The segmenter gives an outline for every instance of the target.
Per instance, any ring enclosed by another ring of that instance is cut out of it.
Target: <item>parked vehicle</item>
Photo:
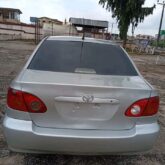
[[[116,44],[108,41],[76,37],[47,37],[38,46],[19,75],[12,82],[8,90],[6,114],[3,122],[4,130],[8,145],[11,150],[19,152],[32,153],[56,153],[79,154],[106,154],[139,152],[151,149],[155,142],[159,133],[159,126],[157,122],[157,115],[159,104],[159,98],[156,91],[141,75],[123,48]]]

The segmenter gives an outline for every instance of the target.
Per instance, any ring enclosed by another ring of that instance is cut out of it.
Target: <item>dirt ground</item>
[[[158,140],[153,149],[146,153],[137,154],[129,156],[124,156],[120,155],[116,156],[77,156],[55,155],[43,155],[25,154],[21,154],[10,152],[7,147],[5,139],[2,132],[2,121],[4,114],[4,110],[6,99],[6,93],[8,86],[10,82],[16,75],[22,67],[31,53],[35,47],[34,43],[19,41],[0,41],[0,165],[56,165],[54,164],[61,165],[121,165],[165,165],[165,57],[161,58],[156,66],[156,55],[131,55],[132,59],[134,60],[143,76],[153,85],[158,89],[160,95],[161,101],[160,109],[159,114],[159,122],[161,129],[160,135]]]

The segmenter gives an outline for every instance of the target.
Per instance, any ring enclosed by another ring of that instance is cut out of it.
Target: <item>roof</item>
[[[22,14],[21,10],[20,9],[10,8],[6,8],[0,7],[0,11],[14,11],[20,13],[18,14]]]
[[[83,41],[86,42],[99,43],[108,44],[115,45],[119,45],[117,43],[107,40],[92,38],[85,37],[84,41],[82,38],[83,37],[71,36],[50,36],[46,38],[46,40],[59,41],[81,41],[79,42]]]
[[[77,18],[70,18],[70,23],[75,24],[73,25],[84,27],[82,26],[96,27],[100,28],[98,27],[103,28],[108,28],[108,21],[93,20],[89,19]]]

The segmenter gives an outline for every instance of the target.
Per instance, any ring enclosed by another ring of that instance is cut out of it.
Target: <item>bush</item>
[[[159,41],[158,47],[165,48],[165,41],[163,40],[164,41]],[[157,46],[157,41],[153,41],[152,43],[151,41],[151,46]]]

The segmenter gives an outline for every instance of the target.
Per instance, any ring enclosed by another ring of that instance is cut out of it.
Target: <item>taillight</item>
[[[46,112],[47,109],[44,103],[37,97],[28,93],[25,93],[23,94],[24,98],[28,111],[28,112],[33,113],[42,113]]]
[[[126,116],[131,117],[139,117],[148,116],[152,116],[156,114],[157,114],[159,106],[159,97],[157,96],[155,97],[153,97],[145,99],[140,100],[136,102],[129,107],[125,113]]]
[[[10,88],[9,88],[7,97],[7,101],[8,107],[15,110],[27,112],[34,113],[43,113],[47,111],[47,109],[44,103],[37,97],[31,94],[17,90]]]
[[[25,102],[23,96],[23,92],[10,88],[8,89],[7,102],[8,106],[13,109],[21,111],[27,112],[27,108],[25,104]]]

